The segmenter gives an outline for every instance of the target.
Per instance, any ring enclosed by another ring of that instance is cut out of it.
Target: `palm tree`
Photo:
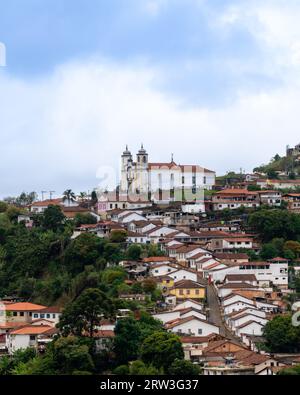
[[[63,202],[68,201],[68,205],[70,206],[70,203],[76,201],[76,196],[74,192],[70,189],[66,189],[68,190],[64,191],[63,196]]]
[[[80,192],[79,196],[81,201],[82,201],[82,202],[86,200],[87,196],[87,193],[85,192]]]

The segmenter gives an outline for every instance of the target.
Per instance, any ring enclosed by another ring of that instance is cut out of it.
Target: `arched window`
[[[146,163],[147,161],[147,159],[145,155],[143,158],[143,163]]]

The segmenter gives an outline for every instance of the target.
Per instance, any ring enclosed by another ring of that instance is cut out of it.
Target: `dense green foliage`
[[[172,333],[165,332],[159,331],[161,332],[155,332],[144,340],[141,350],[141,356],[142,360],[146,363],[151,363],[157,368],[163,368],[166,373],[169,368],[176,359],[183,359],[184,355],[183,353],[182,344],[179,337]]]
[[[292,213],[286,210],[259,210],[250,215],[249,220],[249,224],[251,228],[259,234],[261,238],[264,242],[268,242],[275,238],[282,238],[287,241],[288,240],[298,240],[300,237],[300,215]]]
[[[115,331],[116,336],[114,344],[116,355],[118,355],[118,364],[125,364],[131,361],[135,360],[140,356],[141,350],[142,345],[144,340],[153,333],[159,331],[163,331],[162,323],[156,320],[144,313],[142,313],[139,321],[131,317],[118,321]]]
[[[106,318],[114,317],[115,315],[114,307],[112,302],[106,295],[106,294],[98,289],[86,289],[75,301],[67,305],[63,312],[58,326],[64,335],[68,335],[72,334],[79,337],[83,333],[87,333],[91,338],[99,321],[99,316]]]
[[[278,372],[278,375],[300,375],[300,365],[299,365],[289,368],[284,369]]]
[[[275,172],[280,172],[285,171],[291,173],[289,174],[294,174],[295,169],[296,170],[300,170],[299,168],[299,164],[295,162],[295,158],[291,156],[287,157],[286,156],[282,157],[281,158],[278,154],[273,157],[269,163],[270,164],[260,166],[255,168],[253,172],[260,172],[265,173],[267,174],[269,178],[277,178],[277,173]]]
[[[264,336],[266,340],[266,347],[268,351],[275,353],[289,353],[300,352],[300,327],[296,327],[292,325],[292,320],[290,314],[285,316],[277,316],[267,323],[264,329]]]

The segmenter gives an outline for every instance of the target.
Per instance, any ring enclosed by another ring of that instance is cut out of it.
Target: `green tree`
[[[95,204],[98,202],[98,199],[96,191],[92,191],[91,196],[92,203]]]
[[[77,337],[70,336],[66,338],[61,338],[55,341],[53,345],[52,351],[53,359],[57,368],[60,372],[60,374],[74,374],[74,372],[92,372],[94,369],[94,364],[87,344],[83,344]]]
[[[97,218],[94,216],[88,213],[89,214],[80,214],[80,213],[75,215],[74,222],[75,226],[78,227],[82,225],[95,224],[97,223]]]
[[[22,214],[23,213],[22,209],[19,208],[15,206],[9,206],[6,211],[6,214],[9,220],[13,222],[17,220],[18,216]]]
[[[8,205],[6,202],[0,201],[0,213],[3,213],[7,211]]]
[[[160,331],[154,333],[146,338],[143,343],[141,349],[141,357],[143,361],[147,364],[151,364],[158,369],[162,368],[166,371],[172,364],[176,359],[180,360],[184,358],[184,352],[183,354],[182,344],[179,337],[172,333],[164,332]]]
[[[133,317],[129,317],[118,321],[115,330],[114,349],[118,363],[122,364],[126,364],[130,361],[136,360],[139,355],[139,351],[141,335],[141,330],[137,321]]]
[[[68,189],[63,192],[63,202],[67,201],[69,206],[70,205],[72,205],[70,204],[76,201],[76,196],[74,192],[70,189]]]
[[[300,274],[299,274],[295,276],[294,281],[294,286],[297,293],[300,293]]]
[[[277,374],[278,375],[300,375],[300,365],[298,365],[296,366],[280,370]]]
[[[276,171],[271,169],[267,171],[267,175],[269,179],[278,179],[278,175]]]
[[[141,256],[142,250],[140,246],[135,244],[132,245],[131,244],[127,250],[127,259],[132,260],[139,260]]]
[[[167,372],[171,375],[179,376],[182,375],[186,375],[190,376],[199,375],[201,371],[200,367],[197,365],[195,365],[191,362],[186,360],[180,359],[176,359],[169,368]]]
[[[113,243],[122,243],[126,242],[127,236],[127,232],[124,230],[113,230],[110,235],[110,242]]]
[[[146,278],[143,282],[143,288],[145,293],[152,293],[156,290],[157,286],[157,284],[154,279],[150,278]]]
[[[130,372],[129,367],[128,365],[122,365],[118,366],[118,367],[114,369],[113,374],[116,375],[124,376],[125,375],[129,375]]]
[[[117,263],[121,261],[123,257],[122,251],[119,244],[109,243],[107,243],[106,245],[105,243],[103,257],[105,258],[107,262],[113,263]]]
[[[295,255],[295,257],[299,257],[300,253],[300,243],[296,241],[287,241],[286,243],[285,241],[284,248],[283,246],[284,251],[288,250],[292,251]]]
[[[268,244],[264,244],[260,253],[261,258],[265,260],[267,259],[271,259],[276,257],[279,255],[278,252],[278,251],[275,246],[271,243],[266,243]]]
[[[16,198],[16,205],[24,207],[30,205],[35,201],[37,200],[37,196],[36,192],[32,192],[28,193],[22,192],[20,196]]]
[[[97,325],[102,317],[112,317],[114,314],[114,307],[112,301],[103,292],[98,289],[86,289],[75,301],[70,303],[65,309],[62,314],[58,327],[63,331],[64,335],[72,334],[76,336],[81,336],[86,332],[92,338]]]
[[[285,353],[292,353],[300,351],[300,327],[296,327],[292,325],[292,320],[290,314],[285,316],[277,316],[267,323],[264,328],[264,332],[263,334],[266,340],[266,345],[267,349],[271,352]]]
[[[123,268],[117,267],[113,267],[115,268],[110,268],[106,269],[102,272],[101,277],[102,282],[110,286],[115,282],[116,282],[119,284],[123,283],[126,278],[127,278],[127,274]]]
[[[103,253],[104,247],[104,242],[95,235],[90,233],[83,233],[72,241],[68,246],[65,251],[64,257],[64,261],[67,267],[72,274],[77,274],[83,271],[84,266],[89,265],[95,265],[98,258],[100,258]]]
[[[292,213],[280,209],[278,210],[261,210],[251,214],[249,218],[249,225],[259,234],[261,239],[265,242],[268,242],[275,238],[282,238],[285,240],[297,240],[300,234],[300,215]]]
[[[62,230],[63,230],[64,226],[65,217],[60,207],[55,205],[50,205],[44,212],[40,220],[42,225],[45,230],[51,230],[55,232]]]
[[[145,365],[145,363],[139,360],[135,361],[130,364],[130,369],[129,374],[137,376],[138,375],[161,375],[163,374],[163,370],[161,368],[160,370],[156,368],[152,365],[149,366]]]

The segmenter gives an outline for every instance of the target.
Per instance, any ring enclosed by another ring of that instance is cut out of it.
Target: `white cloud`
[[[237,170],[241,167],[251,170],[254,166],[266,161],[277,152],[283,153],[285,145],[298,143],[298,112],[300,93],[296,87],[284,87],[272,93],[251,95],[241,92],[236,102],[222,109],[190,108],[181,105],[180,99],[165,95],[153,87],[158,71],[143,67],[118,65],[103,61],[88,61],[83,63],[71,63],[60,66],[51,76],[26,82],[12,78],[5,74],[0,74],[0,118],[1,141],[0,196],[27,190],[55,189],[60,193],[64,188],[71,187],[78,191],[97,185],[96,173],[99,166],[118,166],[119,156],[127,142],[134,153],[143,141],[153,161],[169,161],[172,151],[179,163],[196,163],[222,172],[232,169]]]
[[[264,1],[258,0],[247,1],[245,2],[239,0],[228,6],[223,13],[217,15],[215,19],[215,26],[227,31],[237,26],[241,26],[249,31],[267,57],[269,57],[270,63],[274,69],[278,68],[277,72],[282,68],[298,68],[300,64],[300,4],[298,0],[268,0]]]

